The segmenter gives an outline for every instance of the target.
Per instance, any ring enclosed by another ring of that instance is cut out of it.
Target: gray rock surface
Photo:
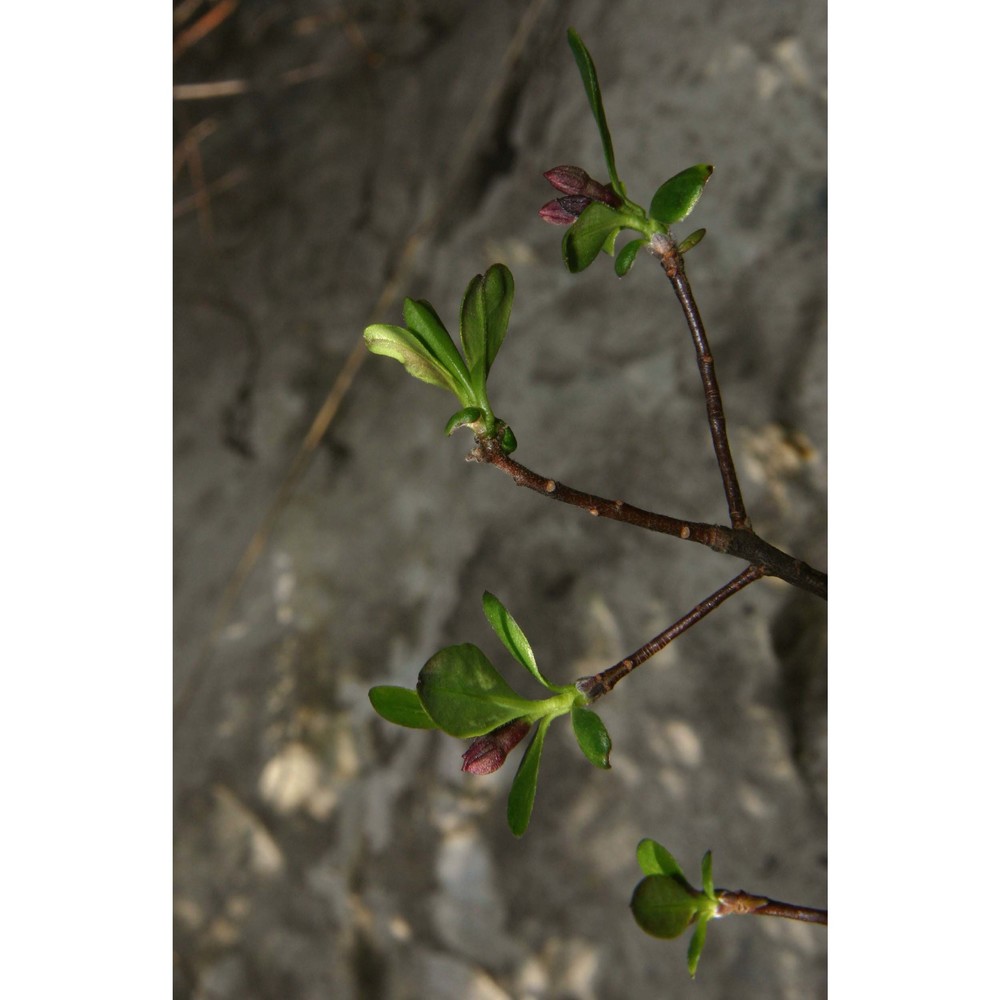
[[[519,620],[549,676],[566,683],[635,649],[739,571],[740,564],[702,548],[591,517],[517,488],[497,471],[463,461],[470,435],[441,436],[450,401],[385,358],[366,360],[298,479],[281,492],[301,443],[368,321],[399,322],[403,294],[430,299],[453,330],[467,280],[500,259],[518,283],[509,335],[491,377],[493,405],[517,432],[523,464],[582,489],[699,521],[727,520],[689,336],[662,272],[646,257],[620,282],[606,257],[579,277],[562,267],[558,231],[534,214],[552,195],[540,172],[574,162],[603,177],[599,142],[564,35],[574,25],[596,58],[621,173],[635,199],[646,202],[662,179],[697,161],[717,166],[690,226],[709,229],[687,267],[712,339],[737,464],[754,527],[773,543],[826,567],[825,6],[805,1],[411,3],[249,3],[178,61],[178,83],[244,79],[247,92],[218,100],[177,102],[177,141],[198,127],[205,180],[228,179],[199,210],[179,214],[175,237],[176,837],[175,995],[200,998],[474,998],[817,997],[825,995],[826,929],[775,920],[728,920],[712,926],[696,983],[686,977],[684,944],[645,937],[628,914],[640,838],[660,839],[692,873],[710,847],[718,884],[811,905],[826,905],[825,606],[774,581],[759,582],[643,667],[599,706],[614,742],[611,772],[598,772],[579,755],[564,719],[548,735],[533,822],[521,841],[506,830],[505,800],[515,763],[484,779],[461,774],[458,740],[388,726],[371,712],[366,692],[373,683],[410,684],[433,651],[459,641],[479,644],[520,692],[533,697],[531,680],[507,658],[479,611],[481,592],[493,590]],[[234,590],[236,568],[255,535],[262,541],[252,573]],[[190,193],[190,160],[177,179],[178,203]]]

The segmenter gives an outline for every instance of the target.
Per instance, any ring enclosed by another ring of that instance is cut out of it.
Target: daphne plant
[[[657,188],[646,210],[630,199],[618,172],[597,76],[590,54],[572,29],[568,37],[600,136],[609,180],[601,183],[578,165],[555,166],[544,175],[560,195],[539,209],[543,221],[569,226],[562,240],[562,260],[572,273],[583,271],[604,252],[614,257],[615,273],[624,278],[644,247],[657,259],[676,294],[693,340],[705,398],[710,433],[729,511],[730,525],[707,524],[653,512],[578,490],[526,468],[511,457],[517,442],[508,425],[496,417],[486,392],[487,380],[506,335],[513,305],[514,281],[509,269],[498,263],[470,281],[460,309],[460,351],[429,302],[405,299],[403,327],[376,323],[364,331],[370,351],[397,359],[415,377],[448,390],[460,405],[445,424],[446,434],[466,425],[475,437],[469,459],[498,468],[518,485],[599,516],[700,544],[745,562],[743,570],[646,643],[604,670],[570,684],[555,684],[541,672],[527,639],[503,604],[490,593],[483,594],[483,612],[511,656],[529,672],[546,694],[526,700],[511,688],[478,647],[468,644],[448,646],[432,656],[420,671],[415,689],[380,685],[369,692],[373,708],[387,721],[410,728],[438,729],[453,737],[473,740],[462,756],[461,770],[477,776],[498,770],[514,748],[535,729],[511,786],[506,816],[515,836],[524,835],[534,807],[543,742],[553,720],[568,714],[581,751],[597,768],[610,768],[611,736],[590,706],[646,661],[745,588],[768,575],[826,599],[827,575],[766,542],[752,529],[729,446],[721,394],[707,335],[685,271],[684,255],[706,235],[702,228],[678,240],[671,229],[693,211],[714,168],[700,163],[676,173]],[[638,859],[645,876],[632,895],[632,911],[641,928],[658,937],[672,938],[695,926],[687,963],[692,976],[702,953],[709,920],[732,913],[758,913],[826,923],[825,911],[790,906],[761,897],[713,889],[710,853],[702,863],[702,889],[693,889],[669,851],[650,839],[639,843]],[[616,253],[616,241],[623,229],[639,234]]]
[[[580,751],[597,767],[610,768],[611,740],[598,714],[586,707],[590,699],[574,685],[555,685],[542,674],[526,636],[499,599],[487,591],[482,598],[483,613],[507,650],[550,695],[533,701],[515,693],[481,650],[471,643],[446,647],[431,657],[420,671],[415,690],[396,686],[376,686],[368,693],[375,711],[387,721],[409,728],[438,729],[455,738],[476,738],[463,755],[462,770],[477,775],[493,773],[504,763],[508,754],[537,723],[537,729],[522,759],[509,794],[507,816],[511,831],[520,838],[527,828],[535,799],[542,748],[548,728],[556,718],[569,713]]]

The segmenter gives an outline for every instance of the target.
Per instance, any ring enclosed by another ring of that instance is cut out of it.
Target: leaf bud
[[[505,724],[475,739],[463,755],[462,770],[477,775],[485,775],[493,773],[501,767],[510,751],[521,741],[531,728],[531,724],[526,718],[519,718]]]

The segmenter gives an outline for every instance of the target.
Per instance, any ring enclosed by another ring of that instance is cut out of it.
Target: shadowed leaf
[[[369,699],[374,709],[381,717],[394,724],[410,728],[433,729],[439,728],[426,712],[416,692],[412,689],[386,685],[374,687],[369,691]]]
[[[540,760],[544,738],[553,717],[548,715],[542,719],[517,771],[508,798],[508,824],[513,834],[518,837],[523,835],[529,823],[536,792]]]

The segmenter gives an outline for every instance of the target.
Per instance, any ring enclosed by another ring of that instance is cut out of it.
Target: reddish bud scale
[[[494,772],[500,768],[511,750],[519,743],[531,728],[530,722],[522,718],[507,723],[488,733],[476,738],[463,755],[462,771],[478,775],[486,775]]]

